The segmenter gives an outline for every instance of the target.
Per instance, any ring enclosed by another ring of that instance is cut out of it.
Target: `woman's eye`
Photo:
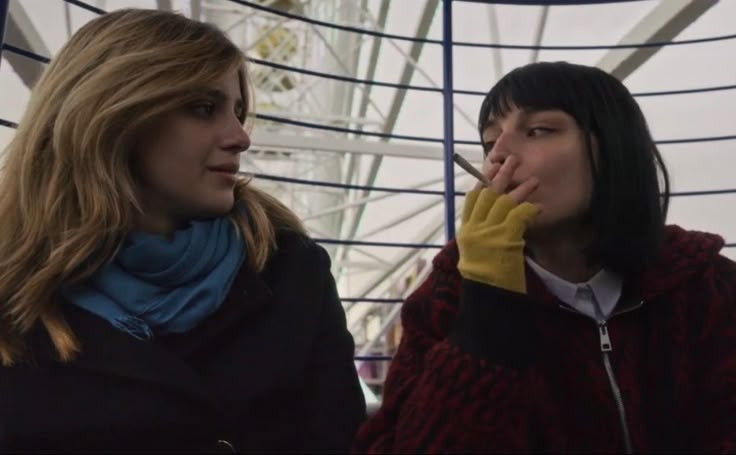
[[[215,110],[215,104],[210,102],[206,102],[204,103],[199,103],[192,106],[192,112],[198,116],[205,118],[211,117]]]
[[[529,129],[528,134],[531,138],[532,137],[538,136],[550,133],[554,131],[554,129],[545,127],[535,127]]]

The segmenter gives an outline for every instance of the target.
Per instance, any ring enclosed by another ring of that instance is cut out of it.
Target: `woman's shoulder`
[[[331,264],[328,252],[316,241],[303,233],[286,230],[279,230],[276,236],[276,244],[269,258],[260,274],[267,282],[277,278],[281,275],[298,273],[299,280],[320,280],[325,271],[329,271]]]
[[[291,259],[314,260],[319,260],[330,259],[326,250],[312,238],[302,233],[290,230],[279,230],[276,236],[276,247],[273,254],[274,258],[286,257]]]
[[[736,310],[736,262],[724,255],[720,254],[713,259],[711,267],[712,273],[712,286],[717,294],[730,306],[732,310]]]
[[[638,278],[644,289],[644,297],[685,289],[702,282],[714,273],[721,274],[734,274],[733,263],[722,254],[725,243],[721,236],[710,233],[684,229],[674,224],[666,227],[665,237],[659,255],[656,260],[650,263]]]
[[[705,320],[716,320],[728,315],[736,314],[736,263],[724,254],[725,242],[721,236],[705,232],[686,230],[676,226],[669,226],[663,255],[656,267],[647,274],[643,285],[645,289],[644,298],[660,295],[680,296],[669,301],[680,303],[672,306],[673,310],[682,314],[684,319],[692,321]]]

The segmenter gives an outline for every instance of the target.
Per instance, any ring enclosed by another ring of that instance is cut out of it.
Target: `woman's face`
[[[156,231],[169,231],[191,219],[217,217],[228,213],[234,205],[234,190],[240,165],[240,154],[250,146],[250,139],[240,121],[242,112],[245,108],[237,70],[226,74],[210,86],[203,97],[184,108],[169,113],[134,151],[134,171],[139,181],[138,195],[145,211],[141,228]]]
[[[483,168],[487,173],[492,163],[501,163],[513,155],[518,163],[508,191],[534,176],[539,182],[537,189],[529,196],[528,201],[540,206],[541,212],[530,225],[530,229],[542,229],[561,225],[578,219],[585,214],[590,205],[593,186],[584,133],[571,115],[559,110],[526,110],[513,106],[506,115],[500,118],[490,117],[482,130],[482,139],[486,157]]]

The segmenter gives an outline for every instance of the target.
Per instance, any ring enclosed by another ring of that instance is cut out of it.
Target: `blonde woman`
[[[0,451],[126,451],[209,452],[218,450],[272,452],[345,452],[366,411],[352,359],[354,347],[337,294],[327,253],[307,237],[297,217],[280,203],[238,177],[240,155],[251,143],[243,126],[251,101],[243,55],[218,29],[169,12],[128,9],[101,16],[82,27],[56,56],[35,88],[14,139],[7,150],[0,187]]]

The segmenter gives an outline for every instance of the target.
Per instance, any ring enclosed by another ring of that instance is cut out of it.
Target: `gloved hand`
[[[462,225],[457,234],[457,242],[460,256],[458,268],[464,278],[520,293],[526,293],[524,258],[524,241],[523,237],[527,224],[535,217],[539,210],[536,206],[528,202],[518,203],[508,194],[499,194],[495,189],[485,187],[467,192],[462,219]]]

